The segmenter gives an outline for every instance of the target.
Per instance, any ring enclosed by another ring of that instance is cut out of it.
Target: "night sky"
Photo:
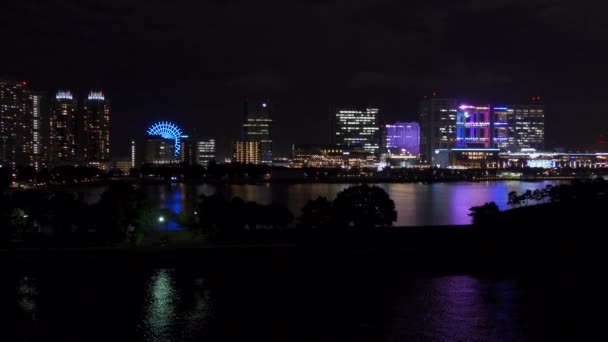
[[[587,148],[594,146],[597,135],[608,128],[607,103],[604,95],[608,78],[608,23],[605,19],[608,5],[602,1],[484,0],[458,1],[453,0],[403,1],[360,0],[336,1],[185,1],[125,0],[115,1],[3,0],[0,5],[0,75],[29,81],[33,88],[52,91],[58,88],[73,89],[81,98],[88,89],[103,89],[111,101],[113,118],[112,144],[114,156],[127,156],[129,137],[143,137],[147,125],[158,119],[174,120],[187,131],[197,127],[200,135],[219,139],[219,156],[227,155],[231,139],[238,136],[242,113],[242,100],[245,95],[272,98],[275,122],[275,154],[286,155],[292,143],[329,143],[329,121],[333,108],[341,105],[371,104],[380,108],[386,120],[416,120],[418,99],[434,90],[445,96],[468,96],[504,102],[525,102],[532,95],[542,95],[547,109],[547,142],[549,147]]]

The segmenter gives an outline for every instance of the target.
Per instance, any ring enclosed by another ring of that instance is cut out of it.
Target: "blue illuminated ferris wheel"
[[[161,121],[156,123],[155,123],[148,128],[147,134],[151,136],[160,136],[164,139],[170,139],[175,141],[175,155],[179,157],[180,149],[182,132],[178,126],[171,122],[165,121]]]

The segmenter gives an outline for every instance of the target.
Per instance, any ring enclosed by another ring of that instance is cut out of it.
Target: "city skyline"
[[[436,4],[364,1],[339,2],[303,1],[293,5],[281,3],[241,4],[188,2],[172,7],[135,0],[118,4],[50,0],[40,4],[25,0],[14,4],[7,2],[0,5],[0,20],[8,38],[2,48],[9,52],[0,56],[0,77],[12,77],[30,82],[34,88],[43,90],[70,89],[79,97],[91,88],[104,90],[111,100],[115,122],[112,139],[119,146],[127,146],[132,133],[156,120],[171,119],[187,127],[198,127],[202,136],[227,135],[217,138],[218,151],[230,151],[232,136],[238,136],[242,96],[263,96],[273,99],[277,155],[286,155],[291,143],[329,142],[331,114],[336,107],[371,103],[380,108],[388,121],[415,121],[419,99],[435,91],[441,96],[472,96],[484,102],[518,103],[531,96],[540,95],[551,107],[547,130],[547,146],[586,149],[593,147],[608,125],[608,117],[603,114],[603,81],[608,73],[604,61],[608,55],[608,49],[595,42],[606,33],[593,14],[599,12],[588,6],[577,6],[572,10],[566,1],[473,1],[457,4],[438,0]],[[579,121],[568,118],[586,112],[588,119]],[[117,155],[129,155],[126,150],[113,152]],[[259,25],[258,17],[264,17],[265,25]]]
[[[33,103],[28,104],[32,115],[41,116],[48,111],[49,118],[42,117],[42,121],[49,120],[52,127],[55,116],[55,107],[62,102],[72,103],[71,124],[67,122],[60,123],[62,127],[75,126],[67,131],[72,131],[72,142],[63,145],[71,145],[72,156],[64,157],[58,157],[57,152],[53,152],[57,148],[52,136],[47,151],[49,161],[83,161],[92,162],[118,160],[130,155],[131,151],[130,144],[133,137],[142,137],[138,132],[131,132],[127,146],[119,146],[114,154],[109,154],[109,126],[109,106],[102,91],[89,91],[84,98],[84,105],[78,105],[76,96],[69,90],[57,90],[48,109],[40,109],[41,102],[48,103],[48,92],[30,89],[31,85],[25,81],[17,82],[13,81],[15,85],[27,90],[27,94],[32,94],[26,100]],[[533,147],[543,151],[545,144],[545,121],[544,106],[540,96],[533,96],[527,99],[530,104],[506,105],[498,105],[485,104],[486,107],[472,107],[466,104],[471,101],[471,97],[461,98],[441,98],[436,92],[430,96],[426,96],[421,100],[417,116],[412,122],[421,122],[422,129],[420,142],[423,157],[427,152],[425,133],[425,111],[438,111],[446,115],[444,122],[452,122],[450,127],[440,128],[445,130],[444,135],[450,137],[451,141],[435,145],[431,148],[450,148],[471,146],[471,142],[458,141],[457,135],[462,134],[457,127],[456,119],[464,114],[462,107],[487,108],[488,113],[485,114],[489,126],[495,115],[511,115],[515,111],[519,118],[522,114],[527,117],[528,108],[534,108],[536,102],[540,105],[541,121],[540,133],[533,133],[536,127],[532,126],[528,127],[528,123],[524,122],[527,126],[518,127],[520,120],[510,122],[508,126],[502,127],[494,125],[507,124],[502,122],[493,122],[490,130],[484,134],[490,139],[479,147],[495,147],[503,148],[508,146],[510,150],[517,150],[521,147]],[[239,140],[239,136],[246,140],[261,140],[263,149],[262,155],[267,155],[265,163],[269,164],[273,154],[274,125],[274,121],[270,113],[272,105],[270,99],[255,100],[251,107],[246,96],[245,100],[241,133],[231,138],[231,147],[229,151],[217,149],[215,156],[218,160],[222,160],[226,157],[234,157],[234,142]],[[381,122],[386,122],[385,115],[380,116],[380,110],[374,106],[360,106],[350,105],[337,107],[334,111],[329,127],[332,136],[329,140],[339,145],[335,131],[343,120],[339,118],[342,112],[346,113],[358,108],[367,108],[360,113],[369,112],[374,122],[370,122],[370,127],[382,130],[386,129]],[[90,126],[92,104],[103,106],[96,110],[97,121],[96,128],[88,128],[80,126]],[[525,143],[520,146],[519,141],[527,139],[528,134],[540,134],[540,143]],[[376,132],[372,138],[373,144],[379,146],[385,144],[378,139],[387,132]],[[532,130],[524,136],[517,132],[517,145],[515,141],[515,130]],[[426,108],[424,104],[440,103],[436,101],[443,101],[438,108]],[[88,156],[93,149],[101,151],[107,145],[103,155],[96,151],[96,157]],[[30,147],[41,145],[39,136],[39,141],[31,140]],[[318,144],[318,141],[308,140],[307,144]],[[323,130],[328,128],[317,125],[316,130]],[[191,131],[198,132],[199,128],[195,127]],[[513,132],[500,131],[508,128]],[[284,150],[285,146],[280,146],[278,150]],[[371,148],[370,152],[377,149],[377,146]],[[106,123],[100,125],[100,119]],[[505,101],[497,101],[496,103],[505,103]],[[345,121],[341,124],[352,124]],[[88,133],[97,132],[94,136]],[[218,138],[226,138],[226,134]],[[32,155],[31,159],[39,158]],[[361,126],[362,130],[369,129]],[[96,142],[91,143],[92,137]],[[293,140],[289,145],[294,145]],[[36,126],[37,122],[31,122]],[[213,135],[211,139],[217,139]],[[290,155],[284,151],[284,155]],[[32,104],[36,103],[35,109]],[[500,111],[504,109],[504,114]],[[508,144],[503,143],[508,140]],[[275,149],[278,144],[274,144]],[[86,135],[87,139],[82,138]],[[40,133],[36,133],[37,137]]]

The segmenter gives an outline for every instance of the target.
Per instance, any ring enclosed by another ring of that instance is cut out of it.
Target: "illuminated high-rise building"
[[[18,164],[23,165],[32,165],[32,129],[32,105],[27,87],[27,83],[0,79],[0,165],[14,165]]]
[[[215,139],[210,139],[208,140],[200,140],[196,142],[196,150],[195,155],[196,155],[195,159],[197,164],[207,167],[209,163],[215,160],[216,146]]]
[[[517,151],[523,148],[533,148],[539,150],[545,149],[545,110],[540,97],[533,97],[533,103],[525,105],[512,105],[508,107],[513,110],[513,134],[514,138],[508,149],[513,151]]]
[[[419,154],[420,134],[420,128],[418,122],[395,122],[397,123],[385,125],[386,147],[391,154],[397,153],[398,154],[410,154],[415,155]]]
[[[234,162],[242,164],[261,164],[261,143],[253,141],[236,141],[233,146],[234,150]]]
[[[421,104],[419,115],[420,133],[420,152],[424,163],[435,165],[436,163],[432,160],[436,157],[434,152],[438,149],[445,149],[454,148],[456,144],[456,119],[458,108],[458,100],[455,98],[442,98],[430,97],[423,100]]]
[[[130,147],[130,163],[131,168],[135,168],[136,166],[136,145],[135,140],[131,140]]]
[[[354,147],[359,147],[368,152],[375,154],[379,152],[381,137],[379,123],[379,110],[376,108],[367,107],[361,108],[337,109],[333,122],[332,136],[334,144],[339,147],[351,148]]]
[[[272,144],[272,130],[273,122],[271,114],[271,105],[270,101],[262,101],[251,107],[249,102],[245,99],[244,108],[243,134],[242,139],[246,142],[259,142],[261,151],[260,162],[263,164],[271,165],[273,157]]]
[[[49,120],[49,151],[48,156],[50,164],[67,163],[76,162],[76,123],[77,103],[70,91],[58,91],[52,101],[51,110]]]
[[[544,149],[544,138],[545,124],[544,126],[545,110],[540,97],[532,97],[532,103],[528,104],[503,105],[493,106],[493,136],[494,146],[504,151],[519,151],[523,148],[532,148],[539,150]]]
[[[84,124],[83,131],[85,137],[83,141],[84,145],[84,158],[87,163],[104,163],[110,161],[110,111],[109,102],[101,91],[90,91],[84,104],[83,121]]]
[[[492,147],[491,121],[491,114],[490,105],[478,105],[462,104],[458,106],[456,125],[456,148],[488,148]]]
[[[493,138],[494,147],[498,148],[504,151],[508,150],[513,143],[515,138],[513,133],[514,131],[514,110],[506,106],[493,106],[492,110],[493,112],[492,122],[493,130]]]
[[[176,147],[175,140],[164,138],[160,136],[147,136],[145,140],[144,162],[148,164],[172,164],[181,162],[179,158],[180,154],[176,152]]]
[[[46,94],[42,92],[36,92],[32,91],[29,96],[29,100],[31,107],[31,139],[29,148],[31,151],[31,165],[37,170],[45,165],[47,161],[48,146],[49,118],[49,107],[48,98]]]

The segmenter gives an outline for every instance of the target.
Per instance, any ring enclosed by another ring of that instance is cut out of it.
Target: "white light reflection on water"
[[[37,302],[36,302],[38,294],[38,288],[35,280],[29,277],[25,276],[20,279],[17,287],[18,301],[18,305],[22,312],[33,320],[36,320]]]
[[[197,341],[207,335],[212,317],[212,311],[213,307],[209,289],[205,288],[206,283],[204,279],[198,278],[193,281],[192,285],[182,282],[178,285],[174,270],[164,269],[157,269],[149,279],[141,316],[138,325],[138,338],[144,341]]]
[[[179,303],[179,296],[175,286],[175,282],[172,271],[167,269],[158,269],[152,276],[148,285],[143,311],[143,318],[139,325],[140,331],[140,335],[147,341],[170,341],[175,339],[179,334],[177,307]]]

